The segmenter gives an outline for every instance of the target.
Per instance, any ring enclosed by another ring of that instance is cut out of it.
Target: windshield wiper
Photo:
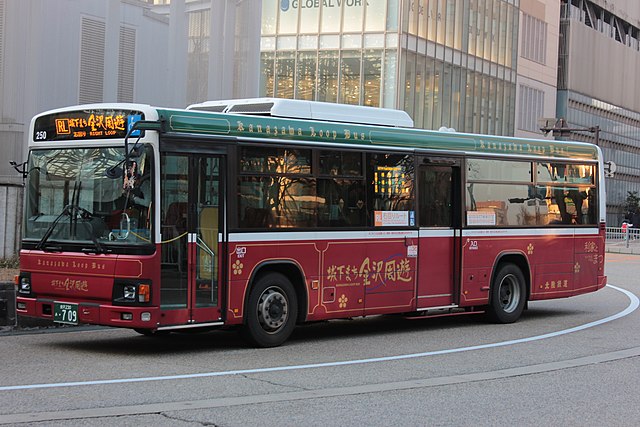
[[[87,210],[75,204],[69,204],[63,208],[62,212],[56,217],[34,249],[44,249],[42,250],[50,249],[57,250],[60,248],[56,247],[46,248],[45,245],[52,234],[56,226],[65,215],[68,215],[72,220],[79,214],[88,230],[92,240],[96,248],[96,253],[106,253],[106,250],[102,244],[98,241],[93,232],[93,228],[87,220],[92,219],[93,214]]]
[[[48,228],[43,236],[34,249],[42,249],[45,244],[50,237],[52,233],[56,226],[62,218],[63,216],[67,215],[71,215],[70,210],[73,205],[68,205],[63,208],[61,213],[57,216]]]
[[[80,211],[80,215],[83,220],[83,223],[87,230],[91,239],[95,246],[95,250],[91,250],[87,248],[85,248],[81,251],[86,252],[94,252],[98,254],[110,252],[111,251],[107,250],[103,244],[99,242],[95,234],[94,226],[88,220],[93,219],[93,214],[87,210],[83,208],[75,206]]]

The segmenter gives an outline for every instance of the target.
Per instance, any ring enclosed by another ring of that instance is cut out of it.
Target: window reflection
[[[467,159],[467,170],[468,180],[488,180],[508,182],[531,182],[531,162],[514,162],[497,160],[475,159]]]
[[[595,169],[594,165],[587,165],[555,163],[535,163],[536,179],[535,185],[530,176],[530,163],[472,159],[468,163],[466,194],[467,224],[481,226],[493,225],[500,226],[586,225],[596,225],[598,220],[597,203],[597,188],[593,185]],[[524,182],[518,185],[517,181]]]
[[[321,151],[319,155],[320,159],[320,174],[334,176],[362,176],[362,153],[351,152]]]
[[[583,183],[590,184],[594,182],[594,177],[595,167],[591,165],[563,164],[553,163],[537,163],[537,178],[538,182],[556,182]]]
[[[340,85],[341,89],[340,94],[340,103],[347,104],[354,104],[356,105],[360,103],[360,66],[361,64],[360,51],[355,50],[351,51],[343,51],[341,65],[340,69],[341,75]]]
[[[279,148],[243,148],[241,150],[240,171],[245,172],[270,173],[291,174],[311,174],[311,150],[303,150]]]
[[[239,188],[239,223],[240,227],[257,228],[283,228],[312,227],[316,226],[316,216],[318,200],[315,194],[315,180],[307,178],[295,178],[284,176],[264,176],[260,177],[240,177]]]
[[[295,61],[295,52],[278,52],[278,55],[276,63],[276,92],[275,96],[281,98],[294,98],[294,83]]]
[[[364,180],[342,179],[319,179],[318,184],[318,198],[319,202],[318,217],[318,225],[322,227],[342,227],[346,226],[359,227],[368,225],[369,219],[369,215],[366,203]]]
[[[371,209],[375,211],[413,211],[414,172],[414,168],[413,156],[394,154],[368,154],[369,176],[373,177],[373,197]]]
[[[321,51],[319,54],[318,65],[318,101],[329,102],[337,102],[338,86],[338,52],[330,51],[325,52]]]
[[[315,100],[316,69],[316,52],[300,52],[298,56],[297,73],[297,86],[296,99],[309,100]]]

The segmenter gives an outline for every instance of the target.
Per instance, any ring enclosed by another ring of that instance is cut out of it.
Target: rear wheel
[[[246,319],[242,334],[253,344],[260,347],[273,347],[282,344],[290,335],[294,329],[297,316],[297,301],[294,288],[289,279],[280,273],[270,272],[259,278],[251,289],[246,310]]]
[[[491,288],[489,307],[487,313],[491,321],[499,323],[513,323],[522,315],[526,301],[526,288],[524,276],[519,268],[515,264],[508,263],[500,266],[494,279]]]

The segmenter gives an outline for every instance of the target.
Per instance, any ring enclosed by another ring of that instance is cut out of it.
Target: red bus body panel
[[[20,255],[22,272],[30,272],[32,291],[37,297],[33,298],[18,296],[17,302],[26,304],[26,309],[18,310],[18,314],[36,317],[54,319],[51,309],[53,302],[79,303],[78,317],[79,323],[86,323],[112,326],[148,328],[159,323],[161,319],[159,307],[160,303],[159,286],[152,287],[151,303],[147,307],[118,306],[112,305],[112,298],[114,279],[141,280],[159,285],[160,279],[159,256],[107,255],[85,254],[72,252],[50,253],[23,250]],[[151,313],[151,321],[140,322],[140,314],[144,312]],[[121,313],[132,313],[133,320],[127,321],[121,319]]]
[[[381,237],[365,239],[349,239],[334,241],[309,241],[287,240],[287,233],[280,233],[282,241],[246,242],[230,243],[228,268],[229,274],[227,323],[238,324],[242,322],[249,281],[261,267],[273,262],[283,262],[291,264],[301,271],[305,279],[304,290],[308,300],[306,317],[309,321],[387,313],[412,311],[415,307],[415,293],[417,266],[417,258],[411,252],[416,240],[402,235],[408,233],[371,232]]]

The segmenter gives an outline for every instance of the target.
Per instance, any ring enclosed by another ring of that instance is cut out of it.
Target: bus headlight
[[[125,285],[123,289],[123,298],[126,300],[135,301],[136,293],[136,287],[133,285]]]
[[[148,282],[142,283],[138,283],[131,281],[124,282],[115,281],[113,289],[113,301],[114,305],[123,305],[127,306],[140,305],[148,305],[151,301],[151,284]]]
[[[19,276],[19,280],[18,293],[22,295],[30,295],[32,290],[31,285],[31,279],[29,274],[23,273]]]

